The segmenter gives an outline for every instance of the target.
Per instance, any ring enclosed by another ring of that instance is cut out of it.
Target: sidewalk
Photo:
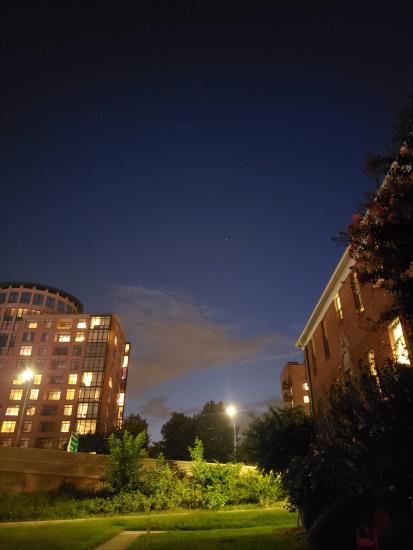
[[[147,531],[123,531],[103,544],[97,547],[96,550],[126,550],[133,541],[140,536],[147,534]],[[165,533],[165,531],[150,531],[151,534]]]

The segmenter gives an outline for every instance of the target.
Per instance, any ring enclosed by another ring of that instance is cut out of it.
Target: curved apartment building
[[[125,341],[123,328],[118,317],[112,314],[89,314],[84,312],[82,303],[75,297],[60,289],[36,283],[20,282],[0,282],[0,445],[61,449],[65,451],[71,434],[108,433],[122,424],[130,344]]]

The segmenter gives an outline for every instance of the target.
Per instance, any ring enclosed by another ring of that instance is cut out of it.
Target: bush
[[[117,493],[123,491],[135,491],[139,486],[139,473],[140,469],[139,460],[146,457],[146,452],[145,447],[147,440],[147,432],[142,432],[135,437],[125,430],[121,435],[111,434],[108,439],[109,448],[108,479],[108,485],[113,492]]]

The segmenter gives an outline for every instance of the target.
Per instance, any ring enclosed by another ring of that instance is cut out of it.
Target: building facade
[[[283,404],[285,408],[290,408],[296,406],[302,406],[309,415],[310,411],[310,395],[309,386],[305,364],[297,362],[287,362],[281,372],[280,377]]]
[[[390,303],[391,297],[383,288],[367,283],[362,285],[359,280],[356,263],[346,249],[310,317],[296,345],[303,350],[310,389],[313,410],[316,414],[328,390],[333,383],[341,381],[347,376],[358,374],[361,363],[369,367],[374,374],[376,365],[383,365],[388,358],[401,364],[410,365],[413,357],[408,345],[411,327],[398,316],[386,322],[380,320],[381,315]]]
[[[0,445],[61,449],[66,449],[71,434],[107,433],[122,424],[130,344],[125,341],[123,328],[117,316],[112,314],[86,314],[80,301],[64,291],[36,283],[8,282],[0,285]]]

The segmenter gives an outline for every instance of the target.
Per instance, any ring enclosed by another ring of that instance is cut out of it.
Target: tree
[[[147,420],[136,413],[130,413],[124,420],[122,426],[122,431],[128,431],[131,435],[136,436],[143,432],[148,433],[148,424]],[[148,445],[150,441],[149,436],[147,439],[146,445]]]
[[[210,461],[215,460],[222,462],[228,462],[233,458],[234,442],[233,426],[226,412],[222,402],[215,403],[214,401],[209,401],[203,407],[200,413],[194,417],[196,427],[195,432],[196,436],[203,442],[205,459]]]
[[[196,436],[195,433],[195,423],[193,418],[178,412],[173,412],[170,419],[161,427],[162,440],[160,443],[160,449],[167,459],[178,460],[188,460],[189,458],[188,447],[193,445]]]
[[[108,439],[110,453],[109,455],[107,476],[109,485],[112,491],[116,492],[127,491],[132,491],[138,488],[139,481],[139,468],[140,470],[139,460],[146,457],[147,453],[144,447],[147,443],[147,432],[142,432],[136,436],[131,435],[128,431],[124,431],[121,435],[111,434]]]
[[[166,458],[174,460],[189,460],[188,447],[193,446],[196,437],[202,440],[204,447],[204,453],[205,459],[211,461],[216,460],[222,462],[226,462],[232,459],[234,450],[233,427],[229,418],[226,414],[222,402],[209,401],[203,407],[201,412],[191,417],[182,413],[174,412],[171,417],[161,428],[162,439],[158,447]]]
[[[309,449],[313,434],[313,420],[306,415],[303,407],[285,408],[278,408],[270,406],[266,412],[253,420],[246,431],[243,445],[246,455],[262,469],[268,472],[285,473],[294,458],[305,456]]]
[[[398,147],[397,152],[387,156],[369,155],[367,163],[367,174],[377,178],[384,178],[376,192],[368,194],[364,203],[354,216],[346,232],[340,232],[339,241],[349,245],[350,255],[356,259],[362,281],[380,285],[391,293],[393,300],[392,310],[384,313],[389,317],[399,313],[405,318],[413,321],[413,149],[413,93],[410,107],[405,110],[400,119],[395,139]]]

